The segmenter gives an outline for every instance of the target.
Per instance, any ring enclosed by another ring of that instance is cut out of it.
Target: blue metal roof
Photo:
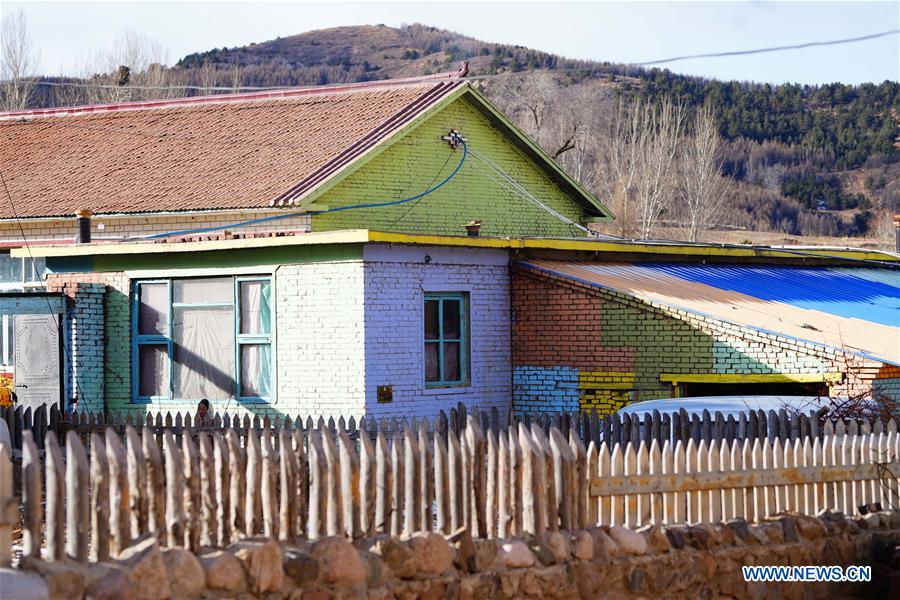
[[[753,297],[850,318],[855,318],[894,327],[900,327],[900,269],[824,268],[778,266],[671,264],[645,264],[641,266],[683,279],[741,293]]]

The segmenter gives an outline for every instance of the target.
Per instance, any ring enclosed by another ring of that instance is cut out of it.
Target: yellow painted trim
[[[825,373],[771,374],[660,374],[660,381],[670,383],[675,386],[681,383],[801,383],[838,382],[843,380],[843,374],[838,372]]]
[[[172,243],[130,242],[96,243],[80,245],[46,246],[31,246],[30,251],[23,247],[12,249],[11,257],[56,257],[143,254],[222,250],[324,244],[357,243],[384,243],[485,248],[576,251],[585,252],[693,256],[788,258],[800,258],[797,254],[773,249],[769,250],[696,246],[690,244],[617,242],[586,239],[536,238],[506,238],[451,236],[382,232],[363,229],[354,229],[259,238]],[[900,256],[884,253],[859,250],[808,250],[811,256],[864,259],[888,262],[900,262]]]

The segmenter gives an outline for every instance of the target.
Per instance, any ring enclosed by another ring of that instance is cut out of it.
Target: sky
[[[40,52],[41,71],[48,75],[72,74],[82,59],[110,45],[127,30],[139,33],[161,42],[171,63],[190,53],[218,47],[234,47],[318,29],[346,25],[424,23],[491,42],[521,45],[573,58],[635,63],[693,54],[724,52],[851,38],[900,28],[900,1],[806,2],[731,1],[725,2],[188,2],[20,2],[4,0],[0,4],[0,13],[23,9],[35,48]],[[894,35],[857,43],[742,56],[685,60],[661,65],[675,72],[721,79],[778,83],[858,83],[900,79],[900,36]]]

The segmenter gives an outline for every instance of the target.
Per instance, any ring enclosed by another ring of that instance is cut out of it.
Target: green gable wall
[[[451,128],[459,131],[472,151],[491,160],[545,204],[576,222],[582,222],[582,208],[549,179],[545,172],[515,146],[462,96],[438,110],[411,131],[401,136],[392,145],[337,183],[302,202],[327,208],[351,204],[391,201],[415,195],[429,188],[449,175],[462,157],[462,147],[453,152],[442,138]],[[414,202],[384,208],[351,210],[313,216],[313,231],[359,228],[387,231],[449,235],[465,235],[464,223],[474,219],[483,221],[481,234],[491,236],[520,236],[573,237],[582,234],[523,198],[508,191],[490,179],[484,172],[489,168],[470,154],[457,176],[441,189]]]

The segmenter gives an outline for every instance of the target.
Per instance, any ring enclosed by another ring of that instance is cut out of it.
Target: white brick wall
[[[282,266],[276,274],[276,349],[278,397],[274,409],[280,413],[294,415],[362,415],[365,376],[363,290],[363,261],[347,261]]]
[[[366,370],[365,393],[366,415],[433,418],[443,409],[446,413],[459,402],[481,409],[497,407],[504,415],[511,399],[510,321],[508,259],[505,251],[435,248],[387,247],[374,245],[366,247],[365,264]],[[435,390],[424,388],[424,293],[461,291],[469,294],[471,384],[463,388]],[[378,385],[393,385],[393,402],[377,403]]]
[[[505,251],[434,248],[389,247],[372,245],[366,247],[364,261],[333,262],[282,266],[276,275],[278,400],[272,408],[279,413],[294,415],[358,415],[432,418],[460,402],[480,408],[497,407],[504,415],[511,400],[510,322],[508,260]],[[423,366],[423,296],[426,291],[464,291],[469,293],[471,385],[463,388],[438,390],[425,389]],[[393,385],[393,402],[383,404],[377,403],[377,386]]]

